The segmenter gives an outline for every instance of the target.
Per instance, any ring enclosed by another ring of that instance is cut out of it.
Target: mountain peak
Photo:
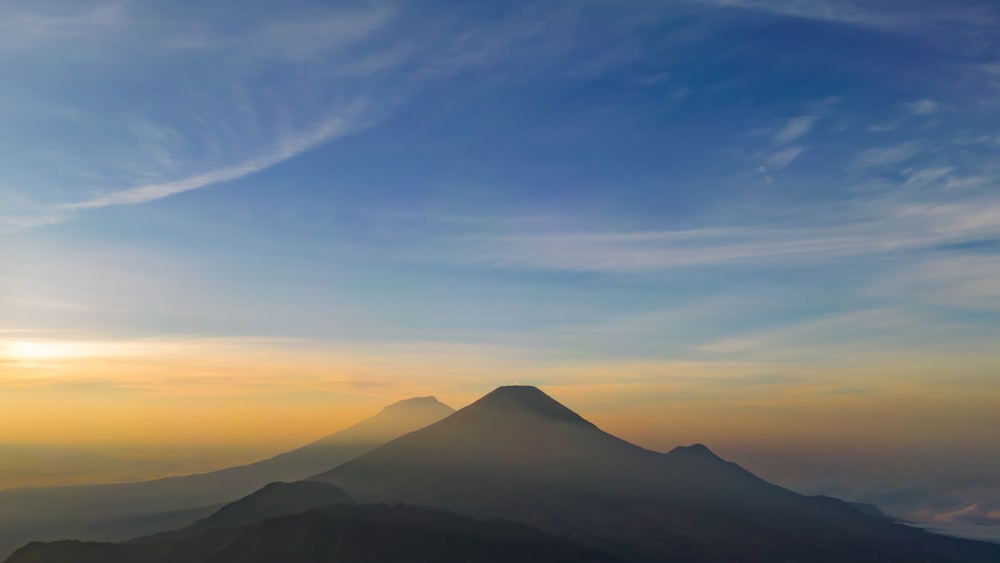
[[[405,399],[386,406],[378,414],[363,420],[348,428],[320,439],[313,444],[336,443],[351,443],[380,444],[438,421],[454,413],[453,409],[431,396]]]
[[[473,412],[499,412],[525,414],[542,418],[567,422],[590,424],[578,414],[560,403],[536,387],[524,385],[510,385],[499,387],[467,407],[462,411]]]
[[[453,410],[433,396],[427,396],[425,397],[417,397],[400,400],[383,408],[383,412],[395,412],[419,410],[435,410],[451,412]]]
[[[679,459],[698,459],[708,461],[716,461],[728,463],[713,452],[706,446],[699,443],[688,446],[677,446],[668,452],[668,456]]]

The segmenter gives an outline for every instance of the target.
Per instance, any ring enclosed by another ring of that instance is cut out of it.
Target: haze
[[[458,408],[502,384],[542,385],[603,429],[656,451],[701,442],[768,479],[801,491],[875,503],[898,516],[969,536],[1000,539],[1000,184],[1000,13],[994,1],[689,0],[672,2],[577,2],[562,4],[350,2],[83,3],[14,0],[0,9],[0,488],[126,481],[196,472],[264,459],[349,426],[401,398],[432,395]]]

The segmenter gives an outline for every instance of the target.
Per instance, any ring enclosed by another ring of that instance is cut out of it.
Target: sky
[[[501,383],[537,384],[605,428],[650,448],[702,441],[776,480],[890,506],[914,519],[981,536],[1000,537],[1000,331],[1000,6],[989,0],[724,0],[524,2],[189,2],[6,0],[0,7],[0,443],[23,462],[0,485],[24,484],[25,468],[59,450],[171,452],[186,448],[215,464],[294,447],[358,420],[397,398],[433,394],[458,408]]]

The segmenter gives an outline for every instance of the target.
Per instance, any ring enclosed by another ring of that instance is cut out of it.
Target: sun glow
[[[0,358],[20,362],[50,362],[69,359],[80,360],[112,359],[161,353],[172,346],[173,342],[152,340],[127,340],[123,341],[95,340],[66,340],[13,339],[4,341],[0,339]]]
[[[71,359],[92,359],[99,358],[120,357],[136,351],[136,344],[129,343],[65,340],[39,340],[14,340],[0,341],[0,359],[18,362],[40,363]]]
[[[79,346],[69,343],[36,341],[12,341],[1,344],[2,356],[13,360],[28,361],[51,360],[76,355],[72,353]]]

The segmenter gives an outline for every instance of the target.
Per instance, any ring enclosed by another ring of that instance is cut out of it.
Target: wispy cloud
[[[895,146],[873,148],[865,150],[858,154],[854,160],[853,165],[857,168],[862,168],[864,169],[895,165],[908,161],[915,156],[921,151],[921,147],[915,142],[906,142]]]
[[[907,178],[904,185],[922,187],[931,185],[945,178],[950,174],[955,171],[956,167],[951,166],[946,167],[928,168],[917,168],[906,172]]]
[[[559,22],[524,24],[534,10],[519,11],[500,23],[477,22],[477,30],[463,29],[457,19],[439,19],[399,30],[397,6],[383,4],[356,11],[314,7],[311,16],[253,18],[223,25],[193,18],[182,9],[164,11],[163,23],[125,9],[128,5],[110,4],[71,18],[23,16],[33,34],[53,36],[128,22],[113,42],[95,39],[82,50],[103,54],[90,60],[110,76],[136,63],[116,47],[133,46],[137,58],[148,57],[160,64],[188,65],[197,52],[199,69],[207,69],[195,90],[189,81],[164,82],[163,103],[153,113],[142,98],[125,99],[122,107],[106,107],[100,95],[95,100],[75,99],[96,105],[81,114],[98,116],[102,127],[78,128],[46,149],[68,173],[54,177],[52,190],[26,193],[36,204],[2,211],[0,230],[17,232],[67,220],[84,210],[143,203],[245,177],[278,164],[312,148],[368,126],[424,86],[467,68],[517,56],[524,42],[537,41],[548,57],[561,58],[568,46],[544,33],[546,26],[558,26]],[[178,131],[181,136],[167,140],[143,136],[148,132]],[[328,109],[346,100],[366,100],[329,115]],[[15,24],[5,18],[0,30]],[[66,45],[59,44],[52,52],[60,54]],[[547,18],[573,17],[560,12]],[[145,133],[134,125],[145,121]],[[53,80],[60,92],[66,89]]]
[[[775,347],[797,339],[812,339],[819,335],[846,328],[861,329],[861,332],[882,329],[888,326],[902,327],[910,319],[899,310],[881,308],[836,314],[823,318],[813,319],[772,329],[755,331],[751,333],[727,337],[697,346],[698,350],[715,354],[728,354],[741,353]],[[854,333],[854,338],[860,338],[862,334]]]
[[[10,115],[38,117],[26,111],[21,96],[29,107],[43,105],[94,118],[91,123],[47,125],[72,129],[72,135],[50,134],[44,154],[27,146],[27,158],[55,161],[56,174],[35,174],[44,189],[29,189],[15,183],[3,189],[25,201],[0,211],[0,232],[23,231],[69,220],[82,211],[110,206],[139,204],[249,176],[292,158],[319,145],[371,125],[390,102],[368,103],[376,97],[360,75],[329,82],[317,67],[356,67],[354,61],[366,59],[353,48],[382,29],[394,14],[387,6],[355,11],[317,9],[311,18],[253,18],[219,27],[209,19],[189,18],[182,8],[164,10],[158,19],[132,9],[128,3],[113,1],[76,11],[40,3],[29,11],[12,9],[0,19],[0,55],[29,48],[58,62],[78,53],[93,55],[64,73],[48,72],[54,76],[85,72],[89,65],[98,65],[108,78],[94,82],[98,97],[83,95],[62,100],[63,80],[55,78],[29,84],[31,99],[21,94],[3,100],[13,107]],[[202,51],[199,64],[210,70],[193,91],[186,80],[166,81],[154,112],[136,97],[107,107],[100,89],[120,87],[134,59],[152,58],[159,65],[186,64],[192,50]],[[315,70],[285,77],[283,71],[293,66]],[[269,76],[266,88],[257,80],[263,72]],[[335,65],[340,59],[351,60],[351,65]],[[371,46],[364,55],[381,48]]]
[[[780,170],[785,168],[793,162],[803,153],[804,149],[798,146],[793,146],[776,152],[772,154],[765,159],[765,166],[770,169],[776,170]]]
[[[929,99],[922,99],[904,104],[905,109],[909,112],[915,115],[927,115],[936,113],[942,110],[942,105],[937,101]]]
[[[884,296],[899,299],[915,300],[926,303],[963,308],[975,311],[1000,311],[1000,258],[994,254],[977,256],[949,256],[928,258],[899,269],[879,283],[878,290]],[[1000,238],[996,244],[1000,248]]]
[[[19,214],[6,214],[0,215],[0,234],[22,231],[60,223],[66,220],[70,216],[65,212],[59,212],[55,210],[44,209],[42,210]]]
[[[774,141],[778,143],[785,143],[793,141],[806,134],[813,128],[817,121],[817,116],[807,115],[791,119],[774,137]]]
[[[890,2],[865,0],[690,0],[719,7],[744,9],[765,12],[780,16],[814,20],[901,31],[915,31],[926,26],[953,23],[981,26],[997,25],[997,17],[988,2],[920,3],[919,9]]]
[[[860,502],[872,503],[891,515],[936,532],[954,536],[1000,542],[1000,483],[990,479],[951,476],[945,479],[938,477],[931,482],[921,482],[884,484],[870,477],[853,477],[858,483],[829,483],[819,486],[806,487],[807,492],[814,494],[825,494]],[[967,455],[956,453],[957,462],[961,463]],[[996,466],[996,461],[987,459],[985,466]],[[962,474],[963,472],[952,469],[952,473]],[[984,460],[979,460],[976,465],[982,464]]]
[[[0,388],[37,388],[96,384],[107,388],[155,394],[243,394],[366,390],[373,394],[392,394],[409,385],[426,385],[435,381],[475,381],[481,378],[502,378],[505,373],[524,367],[516,349],[502,345],[427,341],[391,342],[352,342],[349,346],[333,347],[329,343],[315,340],[277,337],[165,337],[124,339],[76,338],[23,333],[0,334]]]
[[[276,19],[251,28],[233,31],[228,33],[215,29],[210,30],[192,26],[175,26],[175,33],[168,35],[162,46],[168,49],[206,52],[221,51],[229,58],[235,60],[250,60],[256,62],[277,60],[287,63],[302,63],[352,47],[371,37],[390,22],[395,13],[391,6],[383,5],[363,10],[342,10],[333,14],[321,13],[310,19]]]
[[[40,44],[71,39],[96,36],[112,29],[123,27],[127,21],[122,1],[93,5],[76,13],[46,13],[18,10],[5,7],[4,17],[0,19],[0,54],[7,52],[17,52],[37,48]]]
[[[271,151],[263,155],[234,165],[175,181],[141,186],[94,197],[83,201],[55,206],[56,211],[74,211],[120,205],[129,205],[145,203],[181,193],[242,178],[278,164],[327,141],[350,133],[364,124],[361,117],[363,113],[360,108],[353,108],[338,115],[328,118],[312,131],[281,139]]]
[[[683,268],[776,264],[787,266],[809,264],[828,264],[877,256],[937,252],[939,248],[974,241],[1000,239],[1000,200],[989,194],[945,203],[932,200],[917,201],[900,198],[880,199],[842,206],[835,212],[844,219],[836,224],[790,227],[758,226],[640,231],[581,231],[463,234],[460,240],[413,252],[409,258],[465,263],[504,268],[593,272],[652,272]],[[446,255],[441,248],[451,248]]]
[[[501,266],[586,271],[652,271],[672,268],[809,259],[821,257],[825,261],[835,256],[893,250],[909,241],[876,241],[864,236],[852,235],[842,236],[834,231],[823,237],[816,232],[802,233],[764,229],[701,229],[688,231],[613,232],[524,235],[509,235],[479,240],[479,252],[470,257],[481,263]]]
[[[914,511],[906,515],[910,520],[916,522],[924,527],[937,532],[974,539],[983,539],[991,541],[1000,541],[1000,493],[992,490],[994,497],[968,499],[961,505],[940,510],[932,508],[925,508]]]
[[[907,16],[893,16],[875,9],[868,3],[853,0],[843,1],[815,0],[693,0],[701,3],[722,7],[756,10],[783,16],[870,26],[897,26],[901,18],[906,20]]]

